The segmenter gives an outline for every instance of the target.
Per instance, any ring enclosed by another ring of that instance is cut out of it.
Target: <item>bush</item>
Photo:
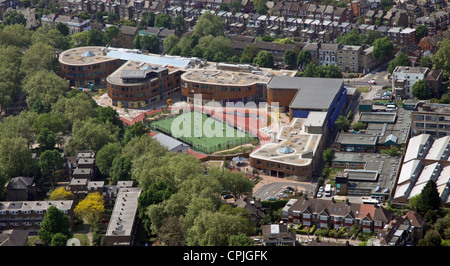
[[[316,225],[313,225],[309,231],[309,234],[313,234],[316,228]]]

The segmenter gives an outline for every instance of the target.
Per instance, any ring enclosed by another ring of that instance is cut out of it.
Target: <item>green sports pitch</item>
[[[212,153],[223,150],[230,149],[243,144],[250,143],[256,143],[259,139],[251,136],[246,132],[240,131],[231,126],[210,117],[202,113],[194,111],[159,120],[150,123],[150,129],[170,135],[175,138],[188,144],[195,150],[207,153]],[[172,132],[173,129],[177,132]]]

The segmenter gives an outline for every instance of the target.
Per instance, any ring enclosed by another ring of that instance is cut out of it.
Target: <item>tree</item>
[[[397,156],[399,151],[398,147],[395,146],[390,149],[383,149],[379,152],[386,154],[391,155],[389,156],[393,157]]]
[[[87,36],[87,46],[103,46],[103,33],[96,29],[92,29],[88,31]]]
[[[379,60],[383,60],[389,58],[393,56],[393,51],[394,47],[392,43],[388,37],[386,35],[386,37],[379,39],[375,40],[373,43],[374,48],[373,49],[373,56]]]
[[[254,244],[254,240],[250,237],[249,237],[244,234],[239,234],[237,235],[232,235],[230,238],[229,242],[229,246],[253,246]]]
[[[124,141],[123,141],[125,144],[129,142],[132,138],[144,135],[144,134],[148,133],[148,129],[147,128],[143,123],[139,121],[131,125],[126,128],[124,137]]]
[[[426,26],[424,25],[418,25],[416,28],[416,37],[417,35],[418,39],[422,39],[424,37],[428,36],[428,30]]]
[[[94,226],[104,212],[105,210],[103,198],[101,194],[97,192],[93,192],[88,194],[85,198],[78,203],[74,210],[74,213],[81,216],[89,225]]]
[[[54,48],[61,49],[65,50],[70,48],[71,35],[64,36],[58,29],[41,26],[38,29],[33,32],[32,37],[32,44],[35,44],[39,42],[46,44]]]
[[[429,99],[430,95],[428,87],[425,80],[419,80],[414,83],[412,87],[412,95],[418,99],[421,100]]]
[[[62,23],[63,22],[58,22],[55,27],[63,36],[66,36],[70,34],[70,32],[68,26]]]
[[[165,14],[158,14],[157,16],[156,14],[154,25],[155,27],[159,27],[170,28],[171,26],[171,19],[169,15]]]
[[[64,160],[61,155],[57,150],[46,150],[40,155],[39,160],[39,166],[43,174],[48,175],[51,171],[52,175],[52,179],[54,187],[56,185],[55,180],[55,171],[63,166]]]
[[[50,206],[47,210],[45,214],[44,218],[41,223],[40,228],[38,232],[38,236],[45,246],[49,246],[54,236],[59,233],[67,237],[67,238],[71,238],[72,234],[70,231],[70,220],[68,216],[64,214],[61,210],[59,210],[54,206]]]
[[[5,13],[4,14],[3,18],[2,25],[9,25],[20,24],[26,27],[27,21],[23,14],[16,11],[17,10],[12,10]]]
[[[438,48],[436,54],[432,57],[434,65],[436,69],[441,69],[444,71],[443,75],[445,79],[449,77],[450,75],[450,39],[445,39],[442,41],[438,42],[437,46]]]
[[[113,40],[114,39],[119,35],[120,31],[120,30],[117,26],[113,25],[113,26],[108,27],[105,31],[103,35],[103,41],[101,41],[105,44],[110,44]]]
[[[230,5],[229,3],[230,10],[236,12],[240,12],[242,9],[242,4],[240,0],[231,0]]]
[[[63,119],[64,124],[68,130],[71,128],[76,121],[82,121],[97,117],[97,103],[85,93],[79,93],[74,96],[69,98],[64,97],[60,97],[57,102],[53,104],[50,113],[52,115]]]
[[[29,73],[28,78],[24,81],[23,90],[26,96],[27,96],[26,101],[29,107],[33,106],[38,100],[46,112],[50,111],[54,103],[58,101],[59,98],[64,96],[65,93],[68,89],[69,85],[68,81],[60,77],[52,71],[47,70],[37,70],[36,74]]]
[[[287,49],[289,50],[286,50],[283,57],[284,57],[284,62],[291,68],[295,66],[296,65],[297,57],[295,53],[292,49]]]
[[[58,200],[68,200],[73,199],[73,194],[72,192],[67,190],[63,187],[60,187],[52,191],[49,197],[49,200],[53,201]]]
[[[146,12],[141,19],[141,21],[139,23],[139,27],[144,28],[146,26],[150,27],[154,27],[155,19],[155,14],[152,10],[152,12]]]
[[[107,122],[107,121],[116,126],[121,130],[120,135],[123,135],[124,126],[117,111],[111,107],[109,106],[106,107],[98,106],[96,110],[97,114],[97,119],[100,123],[104,123]]]
[[[267,51],[263,50],[265,51],[260,51],[254,59],[253,63],[259,65],[260,67],[267,68],[273,68],[274,62],[272,53],[269,51]]]
[[[347,118],[341,115],[339,115],[335,123],[335,124],[340,130],[347,131],[350,129],[351,123]]]
[[[399,66],[411,66],[411,62],[409,58],[405,53],[401,52],[389,63],[389,65],[388,70],[390,74],[392,74],[396,67]]]
[[[116,143],[109,143],[105,145],[100,149],[96,155],[95,162],[101,174],[106,177],[109,176],[113,163],[113,160],[121,155],[122,149],[122,147],[119,142],[114,142]]]
[[[216,167],[212,167],[208,172],[212,177],[216,178],[221,184],[223,189],[231,192],[229,193],[235,197],[235,198],[239,198],[240,196],[245,195],[250,196],[252,192],[253,186],[254,186],[250,179],[244,174],[239,172],[233,172],[227,169],[223,170]]]
[[[51,240],[50,246],[66,246],[69,238],[65,235],[61,233],[58,233],[54,234]]]
[[[441,205],[441,200],[439,194],[437,190],[436,183],[433,179],[430,179],[422,190],[420,194],[420,199],[419,206],[418,210],[423,213],[425,213],[429,210],[437,210]]]
[[[141,43],[142,35],[138,34],[138,36],[137,34],[133,41],[133,47],[136,49],[141,49],[142,47],[141,48]]]
[[[352,127],[353,130],[358,131],[364,128],[365,126],[366,125],[362,122],[357,122],[353,123],[351,127]]]
[[[224,19],[219,16],[213,14],[209,11],[205,11],[200,17],[197,21],[194,27],[194,33],[201,37],[210,35],[214,36],[223,35],[224,33]]]
[[[428,67],[426,68],[432,69],[433,67],[433,65],[432,56],[423,56],[419,61],[419,66],[424,67]]]
[[[48,150],[52,150],[55,148],[56,142],[56,137],[54,133],[47,128],[41,128],[41,129],[38,135],[37,136],[37,141],[39,144],[42,151]]]
[[[184,16],[183,16],[180,14],[173,19],[173,20],[172,24],[174,29],[175,29],[177,37],[178,36],[180,36],[185,30],[185,25]]]
[[[54,52],[54,48],[47,44],[39,42],[32,45],[24,54],[22,58],[21,67],[21,73],[26,76],[29,77],[33,76],[37,72],[46,70],[50,71],[54,70],[55,65]]]
[[[77,121],[73,124],[72,133],[72,137],[64,148],[65,152],[69,154],[73,154],[77,150],[91,150],[98,151],[105,145],[111,142],[116,142],[120,139],[118,138],[120,129],[108,121],[104,123],[98,123],[95,118],[91,118],[83,121]]]
[[[169,54],[172,49],[176,46],[179,41],[179,38],[175,35],[170,35],[163,40],[163,45],[164,53]]]
[[[424,238],[419,240],[418,245],[419,246],[441,246],[441,242],[442,240],[441,236],[438,231],[434,230],[432,230],[427,232]]]
[[[71,35],[70,34],[71,39],[70,42],[72,47],[76,47],[87,46],[88,44],[88,35],[89,31],[83,31],[75,33]]]
[[[267,0],[254,0],[253,2],[255,9],[256,13],[260,14],[261,15],[266,15],[268,10],[267,4]]]
[[[132,162],[130,158],[129,157],[121,156],[117,156],[112,162],[112,167],[110,171],[111,183],[115,184],[119,181],[126,181],[131,180],[131,174]]]
[[[311,62],[312,58],[312,56],[310,52],[306,50],[303,50],[299,52],[297,59],[297,65],[301,67],[303,67],[307,65]]]
[[[241,60],[239,60],[243,63],[253,63],[254,58],[256,57],[259,51],[259,49],[257,46],[253,45],[247,45],[244,50],[241,56]]]
[[[331,148],[327,148],[327,149],[323,151],[322,156],[326,163],[331,164],[332,161],[334,156],[334,152]]]
[[[186,231],[186,244],[190,246],[228,246],[231,236],[236,235],[246,234],[250,231],[251,226],[246,218],[234,215],[231,215],[219,212],[214,212],[204,211],[199,213],[198,217],[195,220],[195,224]]]
[[[363,35],[358,32],[357,29],[352,29],[350,32],[341,36],[336,39],[336,43],[340,43],[343,45],[354,45],[359,46],[363,44]]]
[[[9,45],[24,48],[29,46],[31,42],[31,34],[30,30],[26,29],[24,25],[22,24],[11,24],[13,25],[8,25],[1,30],[0,33],[0,44]]]
[[[151,53],[159,54],[159,43],[158,39],[156,35],[142,35],[140,39],[140,48],[148,51]]]

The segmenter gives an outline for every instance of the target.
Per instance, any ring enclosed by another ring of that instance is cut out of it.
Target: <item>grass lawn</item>
[[[357,91],[361,93],[367,93],[369,91],[369,87],[357,87]]]
[[[73,237],[79,239],[81,243],[81,246],[90,246],[90,242],[87,234],[81,233],[77,233],[73,235]],[[39,236],[33,236],[28,238],[28,246],[34,246],[34,242],[37,240],[39,240]]]
[[[202,113],[196,112],[191,112],[156,121],[150,123],[150,128],[173,136],[182,141],[191,145],[193,149],[208,153],[212,153],[220,150],[229,149],[237,146],[255,141],[256,137],[251,137],[248,133],[239,131],[225,123],[215,120]],[[186,132],[178,137],[172,131],[172,123],[179,132]],[[190,131],[189,128],[189,119],[190,121]],[[184,126],[186,126],[186,130],[184,130]]]

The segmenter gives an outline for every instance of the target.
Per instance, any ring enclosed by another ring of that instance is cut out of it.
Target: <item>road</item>
[[[389,72],[387,71],[387,67],[389,62],[387,62],[365,75],[360,78],[356,78],[350,79],[344,78],[345,85],[356,87],[366,87],[370,85],[369,82],[371,80],[375,80],[377,86],[386,86],[391,87],[391,82],[388,77],[389,77]]]
[[[300,191],[307,191],[309,195],[314,190],[316,185],[309,182],[302,182],[292,181],[280,178],[272,177],[264,177],[262,181],[256,186],[253,192],[253,196],[257,199],[263,201],[272,196],[275,196],[287,187],[289,186],[295,188],[296,188]]]

